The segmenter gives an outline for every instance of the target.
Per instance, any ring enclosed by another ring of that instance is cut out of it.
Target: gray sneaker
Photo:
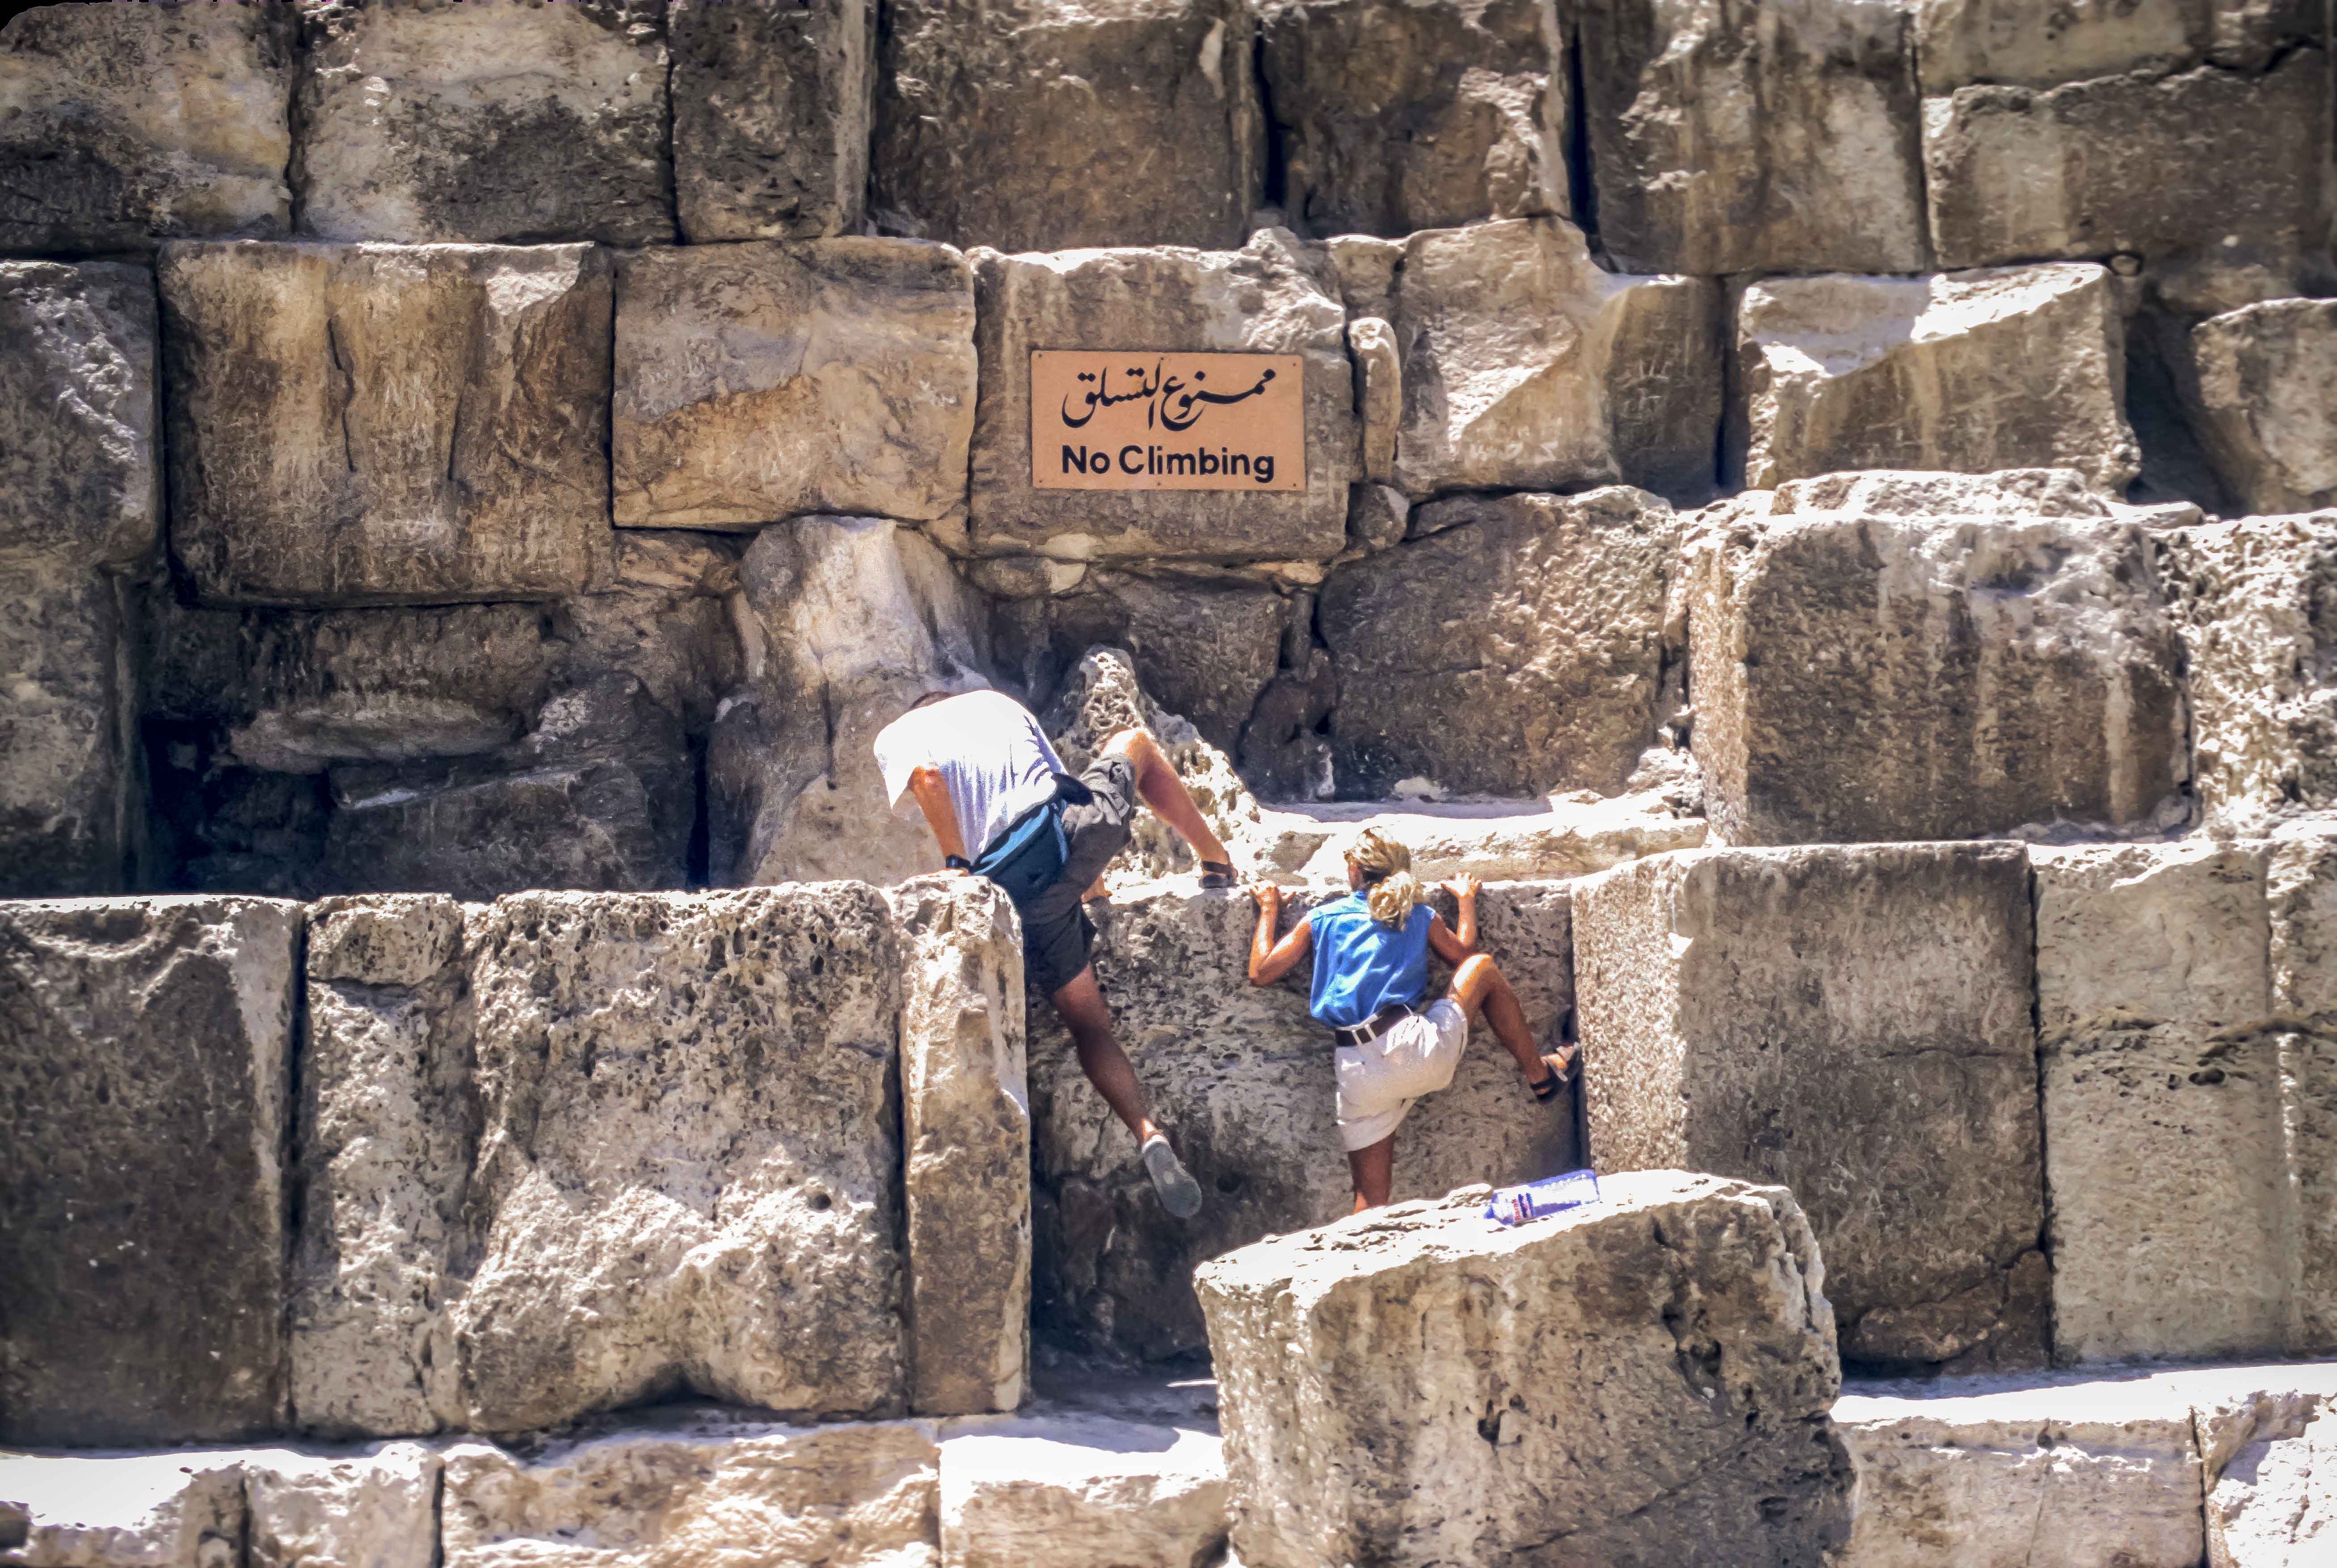
[[[1178,1219],[1190,1218],[1200,1211],[1203,1200],[1201,1189],[1187,1171],[1164,1135],[1156,1134],[1141,1145],[1140,1157],[1166,1210]]]

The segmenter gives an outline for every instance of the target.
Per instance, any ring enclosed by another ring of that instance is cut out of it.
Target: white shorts
[[[1417,1097],[1448,1087],[1466,1044],[1468,1025],[1464,1012],[1450,999],[1440,998],[1421,1011],[1401,1020],[1381,1037],[1360,1047],[1340,1047],[1336,1048],[1337,1123],[1342,1147],[1349,1153],[1369,1147],[1392,1135]]]

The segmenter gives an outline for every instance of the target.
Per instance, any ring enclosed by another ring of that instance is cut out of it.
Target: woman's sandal
[[[1199,862],[1200,874],[1200,887],[1204,890],[1227,889],[1236,885],[1234,867],[1228,862],[1203,860]]]
[[[1570,1042],[1561,1047],[1559,1052],[1541,1056],[1540,1059],[1550,1070],[1549,1076],[1538,1082],[1530,1082],[1529,1086],[1538,1102],[1548,1102],[1555,1098],[1562,1087],[1575,1080],[1580,1067],[1580,1046]]]

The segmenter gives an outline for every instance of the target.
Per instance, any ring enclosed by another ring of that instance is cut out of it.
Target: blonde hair
[[[1412,870],[1412,854],[1407,845],[1378,827],[1368,827],[1357,834],[1345,853],[1363,873],[1366,908],[1374,920],[1401,930],[1420,900],[1420,886]]]

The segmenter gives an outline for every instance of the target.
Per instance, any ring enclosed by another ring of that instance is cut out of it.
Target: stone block
[[[2327,1367],[2260,1368],[2257,1388],[2204,1394],[2192,1409],[2204,1473],[2206,1555],[2208,1568],[2304,1568],[2325,1558],[2337,1537],[2337,1379]]]
[[[2337,512],[2312,516],[2258,518],[2184,529],[2166,537],[2160,555],[2186,650],[2200,798],[2209,823],[2246,830],[2286,813],[2337,807]]]
[[[1369,1562],[1398,1568],[1493,1561],[1647,1568],[1687,1563],[1813,1563],[1843,1543],[1852,1523],[1853,1469],[1827,1416],[1841,1380],[1818,1245],[1791,1193],[1674,1171],[1609,1177],[1600,1203],[1516,1229],[1482,1219],[1483,1192],[1387,1209],[1259,1243],[1205,1266],[1198,1277],[1220,1388],[1235,1550],[1246,1564]]]
[[[1269,230],[1241,250],[1116,249],[1039,257],[975,253],[976,338],[983,371],[972,450],[970,522],[973,544],[983,554],[1026,549],[1063,560],[1157,557],[1272,560],[1325,560],[1345,547],[1348,483],[1360,477],[1360,437],[1341,299],[1323,258]],[[1032,349],[1116,349],[1157,344],[1186,350],[1296,355],[1304,359],[1305,488],[1301,492],[1038,491],[1032,484],[1029,360]]]
[[[43,5],[13,14],[0,36],[0,186],[11,194],[0,211],[0,251],[101,252],[142,249],[166,238],[282,236],[291,218],[286,169],[292,151],[288,121],[295,67],[295,24],[288,5],[175,4],[143,5]]]
[[[297,109],[303,133],[293,170],[303,233],[325,239],[511,244],[582,239],[633,246],[673,239],[673,178],[669,158],[668,56],[664,0],[596,0],[480,5],[437,0],[300,0],[304,61]]]
[[[598,1568],[620,1563],[642,1568],[756,1568],[771,1563],[818,1563],[824,1568],[934,1568],[937,1544],[936,1450],[930,1424],[909,1421],[794,1427],[755,1422],[742,1414],[682,1407],[652,1421],[558,1442],[524,1457],[482,1444],[462,1444],[446,1450],[442,1534],[445,1568]]]
[[[10,582],[0,599],[0,724],[7,741],[0,752],[0,897],[32,897],[114,893],[133,883],[145,839],[137,726],[139,699],[132,604],[122,579],[101,570],[34,558],[0,556]]]
[[[876,735],[926,692],[982,685],[989,663],[986,607],[928,539],[884,520],[813,516],[763,531],[741,563],[749,644],[746,687],[725,705],[709,738],[708,761],[712,872],[716,880],[745,884],[854,878],[885,885],[937,867],[939,852],[912,801],[893,812],[872,750]]]
[[[694,245],[720,240],[816,239],[859,231],[865,217],[875,82],[876,5],[868,0],[835,0],[811,6],[780,0],[669,0],[667,23],[672,60],[672,142],[678,215],[683,238]]]
[[[874,218],[890,232],[1011,252],[1129,245],[1229,248],[1242,244],[1262,189],[1266,132],[1254,75],[1255,15],[1242,0],[1098,0],[1077,6],[1019,0],[1002,6],[961,0],[902,0],[889,9],[879,54],[873,167]]]
[[[1858,1507],[1841,1568],[2017,1568],[2045,1562],[2068,1568],[2196,1568],[2205,1550],[2200,1510],[2201,1470],[2186,1396],[2162,1378],[2128,1378],[2089,1384],[1979,1378],[1918,1384],[1846,1385],[1831,1415],[1858,1471]]]
[[[217,1440],[279,1427],[287,1417],[282,1276],[288,1193],[282,1171],[302,912],[295,905],[254,898],[151,898],[7,903],[0,911],[0,1277],[10,1281],[5,1335],[0,1335],[0,1442],[64,1445]]]
[[[447,906],[433,900],[373,901],[325,906],[323,950],[311,979],[308,1186],[296,1268],[293,1323],[306,1424],[327,1429],[522,1431],[682,1391],[817,1416],[898,1411],[904,1400],[897,1057],[901,960],[886,906],[874,889],[836,886],[692,895],[519,894],[465,912],[458,942]]]
[[[534,248],[182,244],[165,248],[160,268],[166,326],[174,551],[206,602],[322,606],[548,599],[581,590],[606,575],[611,552],[604,434],[610,390],[611,282],[606,255],[586,246]]]
[[[1394,483],[1416,499],[1455,489],[1570,489],[1616,480],[1699,502],[1711,490],[1722,400],[1719,288],[1705,278],[1616,276],[1593,264],[1581,231],[1562,219],[1500,222],[1414,235],[1406,242],[1393,318],[1403,359],[1403,421],[1397,441]]]
[[[1574,947],[1592,1162],[1601,1173],[1680,1166],[1788,1184],[1805,1205],[1822,1247],[1845,1362],[1870,1368],[2035,1366],[2045,1360],[2049,1294],[2035,1032],[2028,862],[2019,845],[1937,844],[1685,852],[1641,860],[1577,884]]]
[[[1220,1441],[1209,1432],[1084,1414],[971,1418],[946,1425],[940,1446],[941,1568],[1185,1568],[1218,1560],[1227,1534],[1227,1486]]]
[[[1031,1127],[1021,926],[1002,891],[981,879],[927,877],[891,891],[888,896],[902,955],[901,1064],[908,1282],[907,1320],[910,1407],[920,1415],[965,1415],[1017,1407],[1028,1381],[1031,1262]]]
[[[249,1568],[434,1568],[437,1563],[440,1453],[416,1443],[387,1443],[353,1450],[258,1449],[240,1453]]]
[[[1903,5],[1828,0],[1782,10],[1750,0],[1589,0],[1579,9],[1583,103],[1601,238],[1626,271],[1715,275],[1771,271],[1916,272],[1928,266],[1911,20]]]
[[[2263,514],[2301,512],[2337,503],[2337,301],[2286,299],[2257,304],[2210,318],[2192,329],[2190,339],[2194,365],[2184,385],[2195,390],[2195,424],[2224,484],[2246,510]]]
[[[2056,265],[1913,278],[1833,277],[1762,280],[1745,288],[1738,314],[1738,361],[1747,427],[1742,437],[1746,483],[1758,488],[1843,470],[1892,469],[1984,472],[2037,467],[2074,468],[2107,493],[2116,494],[2139,472],[2140,452],[2126,417],[2124,334],[2107,270],[2094,265]]]
[[[241,1568],[246,1513],[242,1455],[234,1450],[103,1456],[9,1455],[0,1472],[0,1562],[29,1568]],[[21,1533],[8,1529],[12,1514]]]
[[[2293,1355],[2325,1355],[2337,1350],[2337,837],[2324,825],[2289,833],[2274,842],[2266,869],[2273,1006],[2285,1031],[2279,1041],[2283,1118],[2289,1158],[2287,1204],[2295,1218],[2292,1259],[2293,1294],[2287,1348]]]
[[[1715,831],[1736,844],[1954,839],[2063,822],[2163,826],[2184,820],[2188,768],[2180,645],[2161,599],[2148,532],[2133,523],[2031,515],[1906,518],[1821,511],[1725,521],[1693,546],[1687,560],[1694,755],[1702,765]]]
[[[1931,236],[1943,268],[1979,268],[2016,261],[2127,253],[2143,258],[2170,302],[2186,312],[2232,308],[2264,294],[2228,297],[2244,268],[2260,268],[2286,282],[2273,294],[2301,294],[2306,281],[2328,281],[2330,97],[2326,57],[2320,47],[2295,48],[2262,76],[2205,66],[2170,75],[2142,70],[2048,88],[1975,83],[1925,101],[1923,141]]]
[[[1917,0],[1912,7],[1915,47],[1922,89],[1928,94],[1944,94],[1973,83],[2045,87],[2134,71],[2169,73],[2200,64],[2214,31],[2216,13],[2233,6],[2235,0],[2130,0],[2127,3],[2047,8],[2015,0]]]
[[[2281,1351],[2288,1340],[2292,1290],[2280,1051],[2271,1023],[2264,851],[2259,847],[2183,843],[2034,851],[2038,998],[2057,1360],[2075,1362],[2157,1357],[2200,1359]]]
[[[157,336],[153,278],[145,268],[103,262],[66,264],[0,261],[0,560],[34,554],[59,564],[126,570],[149,557],[161,533],[161,498],[155,443],[157,419]],[[14,30],[60,6],[22,15]]]
[[[1427,537],[1336,570],[1323,587],[1315,622],[1330,651],[1341,697],[1332,716],[1334,783],[1345,797],[1385,798],[1403,781],[1426,779],[1449,791],[1520,796],[1580,788],[1617,794],[1657,737],[1667,672],[1676,678],[1686,650],[1667,636],[1666,599],[1680,530],[1670,507],[1647,492],[1611,486],[1578,496],[1531,494],[1455,498],[1425,507]]]
[[[1180,1223],[1168,1218],[1136,1158],[1135,1144],[1080,1072],[1067,1034],[1043,1002],[1032,1002],[1032,1047],[1036,1301],[1040,1333],[1055,1340],[1152,1360],[1202,1349],[1206,1335],[1190,1281],[1196,1264],[1268,1235],[1328,1221],[1352,1209],[1353,1191],[1335,1134],[1333,1047],[1326,1030],[1308,1018],[1303,975],[1263,990],[1247,986],[1246,966],[1257,913],[1245,895],[1152,889],[1089,908],[1099,928],[1095,972],[1152,1110],[1207,1195],[1200,1215]],[[1536,1104],[1510,1057],[1482,1029],[1475,1033],[1450,1087],[1419,1101],[1396,1135],[1395,1196],[1435,1195],[1470,1183],[1522,1180],[1573,1166],[1571,1108]],[[1480,942],[1516,986],[1530,1027],[1548,1032],[1572,1000],[1565,883],[1522,882],[1489,885],[1480,899]],[[1313,899],[1298,893],[1285,901],[1285,926],[1301,917]],[[1431,972],[1432,994],[1442,994],[1442,966]]]
[[[1570,210],[1566,145],[1570,128],[1569,44],[1551,0],[1429,0],[1422,4],[1384,5],[1366,0],[1276,0],[1260,9],[1261,64],[1283,151],[1284,205],[1302,230],[1324,235],[1370,234],[1398,238],[1484,219],[1565,214]]]
[[[615,520],[619,526],[751,530],[798,513],[834,512],[931,521],[963,504],[976,386],[972,275],[963,257],[944,247],[904,240],[848,238],[801,245],[758,244],[652,248],[619,260],[611,447]],[[750,8],[716,5],[726,15]]]

